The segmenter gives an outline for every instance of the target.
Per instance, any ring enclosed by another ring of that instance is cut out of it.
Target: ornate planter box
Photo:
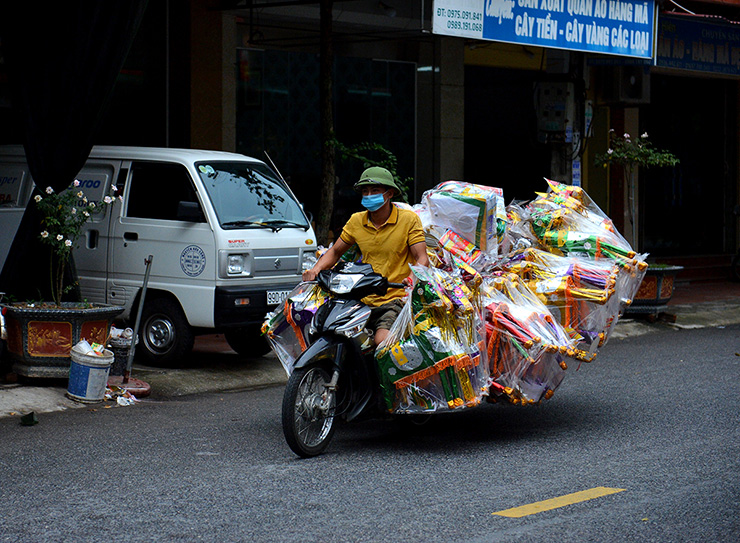
[[[13,371],[21,376],[40,378],[67,378],[69,374],[71,348],[83,338],[90,342],[105,343],[109,333],[112,320],[123,311],[123,307],[95,304],[91,307],[82,307],[76,303],[62,303],[62,307],[27,307],[21,304],[3,305],[7,337],[7,351],[14,361]]]
[[[681,266],[659,265],[650,265],[633,301],[626,311],[626,313],[641,314],[649,314],[656,315],[665,310],[673,294],[674,289],[675,277],[684,268]]]

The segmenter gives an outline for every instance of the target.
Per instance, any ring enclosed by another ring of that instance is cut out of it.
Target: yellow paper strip
[[[555,509],[561,507],[620,492],[627,489],[600,487],[596,487],[591,489],[578,492],[505,510],[492,513],[494,515],[516,518],[522,517],[544,511]]]

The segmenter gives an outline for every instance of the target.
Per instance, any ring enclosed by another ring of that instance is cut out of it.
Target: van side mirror
[[[177,216],[177,220],[192,222],[206,222],[205,216],[201,208],[199,203],[195,202],[181,201],[178,203]]]

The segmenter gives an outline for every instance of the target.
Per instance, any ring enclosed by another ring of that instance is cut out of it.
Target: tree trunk
[[[332,74],[333,60],[332,33],[332,10],[333,0],[320,0],[320,28],[321,32],[320,65],[321,140],[322,146],[321,152],[322,166],[321,200],[316,227],[318,243],[327,246],[329,239],[329,232],[333,211],[335,180],[335,149],[331,142],[334,136]]]

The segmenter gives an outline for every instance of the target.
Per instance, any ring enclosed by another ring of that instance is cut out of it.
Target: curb
[[[670,318],[650,323],[640,318],[622,318],[617,324],[609,339],[619,339],[651,333],[666,329],[683,330],[732,325],[740,323],[740,302],[706,302],[699,304],[687,304],[670,306],[666,316]],[[675,318],[675,322],[670,322]]]

